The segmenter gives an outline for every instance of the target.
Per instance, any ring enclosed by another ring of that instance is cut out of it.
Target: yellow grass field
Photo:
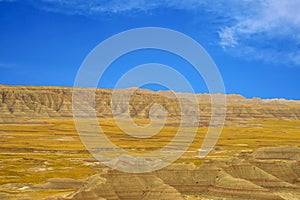
[[[92,156],[84,147],[77,133],[73,120],[42,120],[38,122],[34,122],[18,124],[0,124],[0,186],[0,191],[13,192],[15,191],[5,189],[5,185],[19,183],[38,184],[50,178],[63,178],[84,179],[95,173],[100,173],[102,169],[94,166],[86,161]],[[285,145],[299,146],[300,136],[300,120],[252,120],[245,125],[233,124],[224,127],[221,135],[214,150],[209,154],[207,158],[218,157],[228,157],[241,151],[252,151],[261,147]],[[123,133],[116,125],[113,120],[108,119],[99,121],[108,138],[115,144],[122,148],[130,149],[133,148],[139,153],[145,152],[160,148],[169,143],[172,139],[178,128],[171,126],[166,126],[156,135],[147,139],[142,139],[134,138]],[[204,161],[197,158],[198,150],[201,146],[207,127],[200,127],[194,140],[189,149],[177,162],[182,162],[187,163],[192,162],[198,166]],[[55,193],[55,191],[38,191],[30,194],[39,197]],[[149,123],[149,121],[141,120],[136,120],[137,123],[141,125]],[[190,127],[186,127],[184,131],[189,131]],[[144,149],[139,152],[139,148]]]

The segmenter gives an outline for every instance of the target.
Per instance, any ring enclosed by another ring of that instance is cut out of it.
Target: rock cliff
[[[207,125],[211,116],[211,108],[210,95],[206,94],[197,94],[199,104],[200,112],[196,113],[192,106],[190,106],[191,103],[186,100],[186,106],[181,110],[179,102],[174,96],[174,93],[170,91],[163,91],[155,92],[147,90],[130,88],[119,90],[114,104],[111,102],[113,90],[105,89],[96,89],[95,98],[95,105],[92,105],[92,101],[93,95],[91,95],[90,89],[81,89],[83,94],[79,97],[85,102],[91,102],[90,106],[96,110],[96,115],[100,118],[109,118],[113,116],[122,117],[129,110],[131,117],[143,119],[148,118],[151,107],[156,104],[161,105],[165,110],[169,119],[180,119],[181,112],[188,116],[196,114],[201,120],[202,125]],[[0,86],[0,122],[5,123],[38,118],[73,118],[72,107],[72,100],[73,88],[63,87],[34,87],[12,86]],[[226,95],[227,104],[226,121],[233,121],[242,122],[246,120],[258,118],[275,119],[300,119],[300,101],[296,101],[280,99],[273,99],[265,100],[257,98],[247,99],[240,95]],[[158,118],[162,118],[163,116],[160,110],[151,109],[152,115]],[[177,93],[178,98],[188,98],[192,94]],[[131,94],[129,93],[133,92],[129,99],[129,104],[126,103],[126,95]],[[222,94],[213,94],[216,96]],[[83,112],[85,108],[82,106]]]

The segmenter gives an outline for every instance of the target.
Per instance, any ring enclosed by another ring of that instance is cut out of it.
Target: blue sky
[[[102,41],[115,34],[129,29],[149,26],[169,28],[184,33],[197,41],[203,46],[213,59],[218,67],[224,82],[226,93],[237,93],[249,97],[300,99],[300,1],[296,0],[281,1],[277,0],[259,0],[255,1],[245,0],[202,1],[194,0],[156,0],[150,1],[92,0],[88,1],[80,0],[69,1],[65,0],[0,0],[0,84],[13,85],[47,85],[72,86],[78,69],[84,59],[92,49]],[[162,52],[149,50],[138,52],[122,57],[112,64],[101,82],[101,87],[113,87],[120,76],[134,66],[151,62],[156,62],[172,66],[185,75],[195,88],[196,92],[207,92],[204,82],[194,72],[191,66],[175,56]],[[156,89],[160,87],[148,86]]]

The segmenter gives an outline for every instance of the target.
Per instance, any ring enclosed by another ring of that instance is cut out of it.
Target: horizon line
[[[74,88],[93,89],[98,89],[115,90],[119,89],[123,90],[130,89],[138,89],[148,91],[146,90],[156,93],[164,91],[166,92],[171,91],[175,93],[195,94],[196,95],[216,95],[220,94],[225,95],[235,95],[240,96],[246,99],[251,99],[270,100],[276,100],[295,101],[300,101],[300,97],[299,99],[288,99],[284,97],[278,97],[264,98],[255,96],[249,97],[239,93],[219,93],[221,92],[215,93],[206,93],[208,92],[200,93],[195,93],[183,91],[176,91],[169,89],[163,90],[165,89],[155,90],[147,88],[134,87],[120,88],[99,87],[93,88],[95,87],[81,87],[58,85],[25,85],[27,84],[22,85],[16,84],[17,85],[12,85],[0,84],[0,88],[3,87],[40,87],[59,88]]]

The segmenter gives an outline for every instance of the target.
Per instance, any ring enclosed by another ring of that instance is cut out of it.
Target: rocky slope
[[[60,197],[50,197],[49,200],[63,200],[138,199],[223,199],[300,199],[300,147],[290,146],[281,146],[277,147],[260,148],[253,153],[249,152],[243,152],[231,158],[210,158],[198,168],[193,165],[176,164],[155,172],[144,174],[130,174],[108,169],[100,163],[97,167],[105,169],[103,173],[94,175],[86,180],[76,180],[65,178],[52,178],[41,184],[32,185],[32,184],[21,185],[14,190],[20,192],[61,190],[63,192],[68,191],[68,194]],[[25,124],[29,121],[39,119],[69,119],[73,118],[72,103],[73,88],[61,87],[13,87],[0,85],[0,123],[6,125],[10,123],[20,123]],[[95,106],[91,100],[93,96],[90,89],[80,89],[81,94],[79,106],[84,116],[86,107],[95,108],[98,118],[109,118],[113,116],[112,111],[119,117],[124,117],[128,109],[132,118],[144,119],[149,118],[150,114],[158,119],[164,117],[160,109],[153,109],[153,105],[158,104],[162,105],[173,124],[181,117],[181,111],[178,100],[174,97],[174,93],[170,91],[162,91],[156,92],[132,88],[130,89],[118,90],[116,103],[113,107],[111,100],[114,91],[107,89],[96,89]],[[300,101],[291,101],[280,99],[263,100],[258,98],[248,99],[238,95],[226,95],[227,104],[226,123],[237,122],[233,125],[240,125],[247,124],[247,120],[256,119],[277,119],[300,120]],[[201,111],[196,114],[190,101],[191,94],[177,93],[178,98],[187,98],[182,112],[186,115],[197,115],[201,120],[202,125],[208,125],[211,116],[210,95],[206,94],[197,94]],[[9,199],[10,195],[6,193],[0,193],[0,199]],[[134,94],[130,96],[129,107],[123,101],[132,92]],[[15,139],[8,136],[2,141],[3,145],[9,139]],[[8,184],[2,187],[10,187]]]
[[[91,200],[106,199],[110,200],[117,199],[152,199],[183,199],[188,197],[198,199],[216,199],[220,198],[224,199],[259,199],[263,200],[268,199],[278,200],[289,199],[300,199],[300,162],[299,158],[300,154],[300,147],[280,146],[280,147],[262,148],[253,153],[243,153],[228,159],[213,159],[197,168],[192,165],[177,164],[155,172],[144,174],[131,174],[110,170],[105,174],[94,175],[86,180],[82,187],[75,192],[63,197],[53,197],[47,199],[58,200]]]
[[[73,116],[72,111],[72,95],[73,89],[65,87],[38,87],[6,86],[0,86],[0,122],[5,123],[19,121],[23,121],[27,119],[44,118],[70,118]],[[134,89],[128,89],[120,90],[117,103],[112,107],[111,99],[112,95],[112,90],[106,89],[97,89],[95,97],[95,106],[89,105],[95,108],[98,118],[105,118],[112,117],[112,109],[114,112],[115,116],[122,117],[129,109],[131,117],[136,118],[148,118],[151,107],[155,104],[160,104],[167,112],[167,116],[171,119],[180,119],[181,112],[178,100],[174,98],[174,94],[170,91],[163,91],[155,92],[141,89],[135,90],[130,97],[128,108],[123,101]],[[239,95],[226,95],[227,105],[227,112],[226,121],[241,121],[257,118],[280,119],[300,119],[300,101],[291,101],[280,99],[263,100],[257,98],[247,99]],[[197,94],[200,105],[200,113],[195,113],[194,108],[187,99],[185,106],[182,110],[185,115],[198,115],[201,119],[202,125],[207,125],[211,115],[211,110],[210,95],[206,94]],[[80,98],[85,102],[91,102],[92,96],[88,89],[82,89],[82,94]],[[152,115],[158,118],[162,118],[163,114],[159,111],[154,109]],[[176,94],[181,98],[189,98],[190,94],[180,93]],[[86,109],[83,106],[82,113]],[[216,96],[221,94],[214,94]]]

